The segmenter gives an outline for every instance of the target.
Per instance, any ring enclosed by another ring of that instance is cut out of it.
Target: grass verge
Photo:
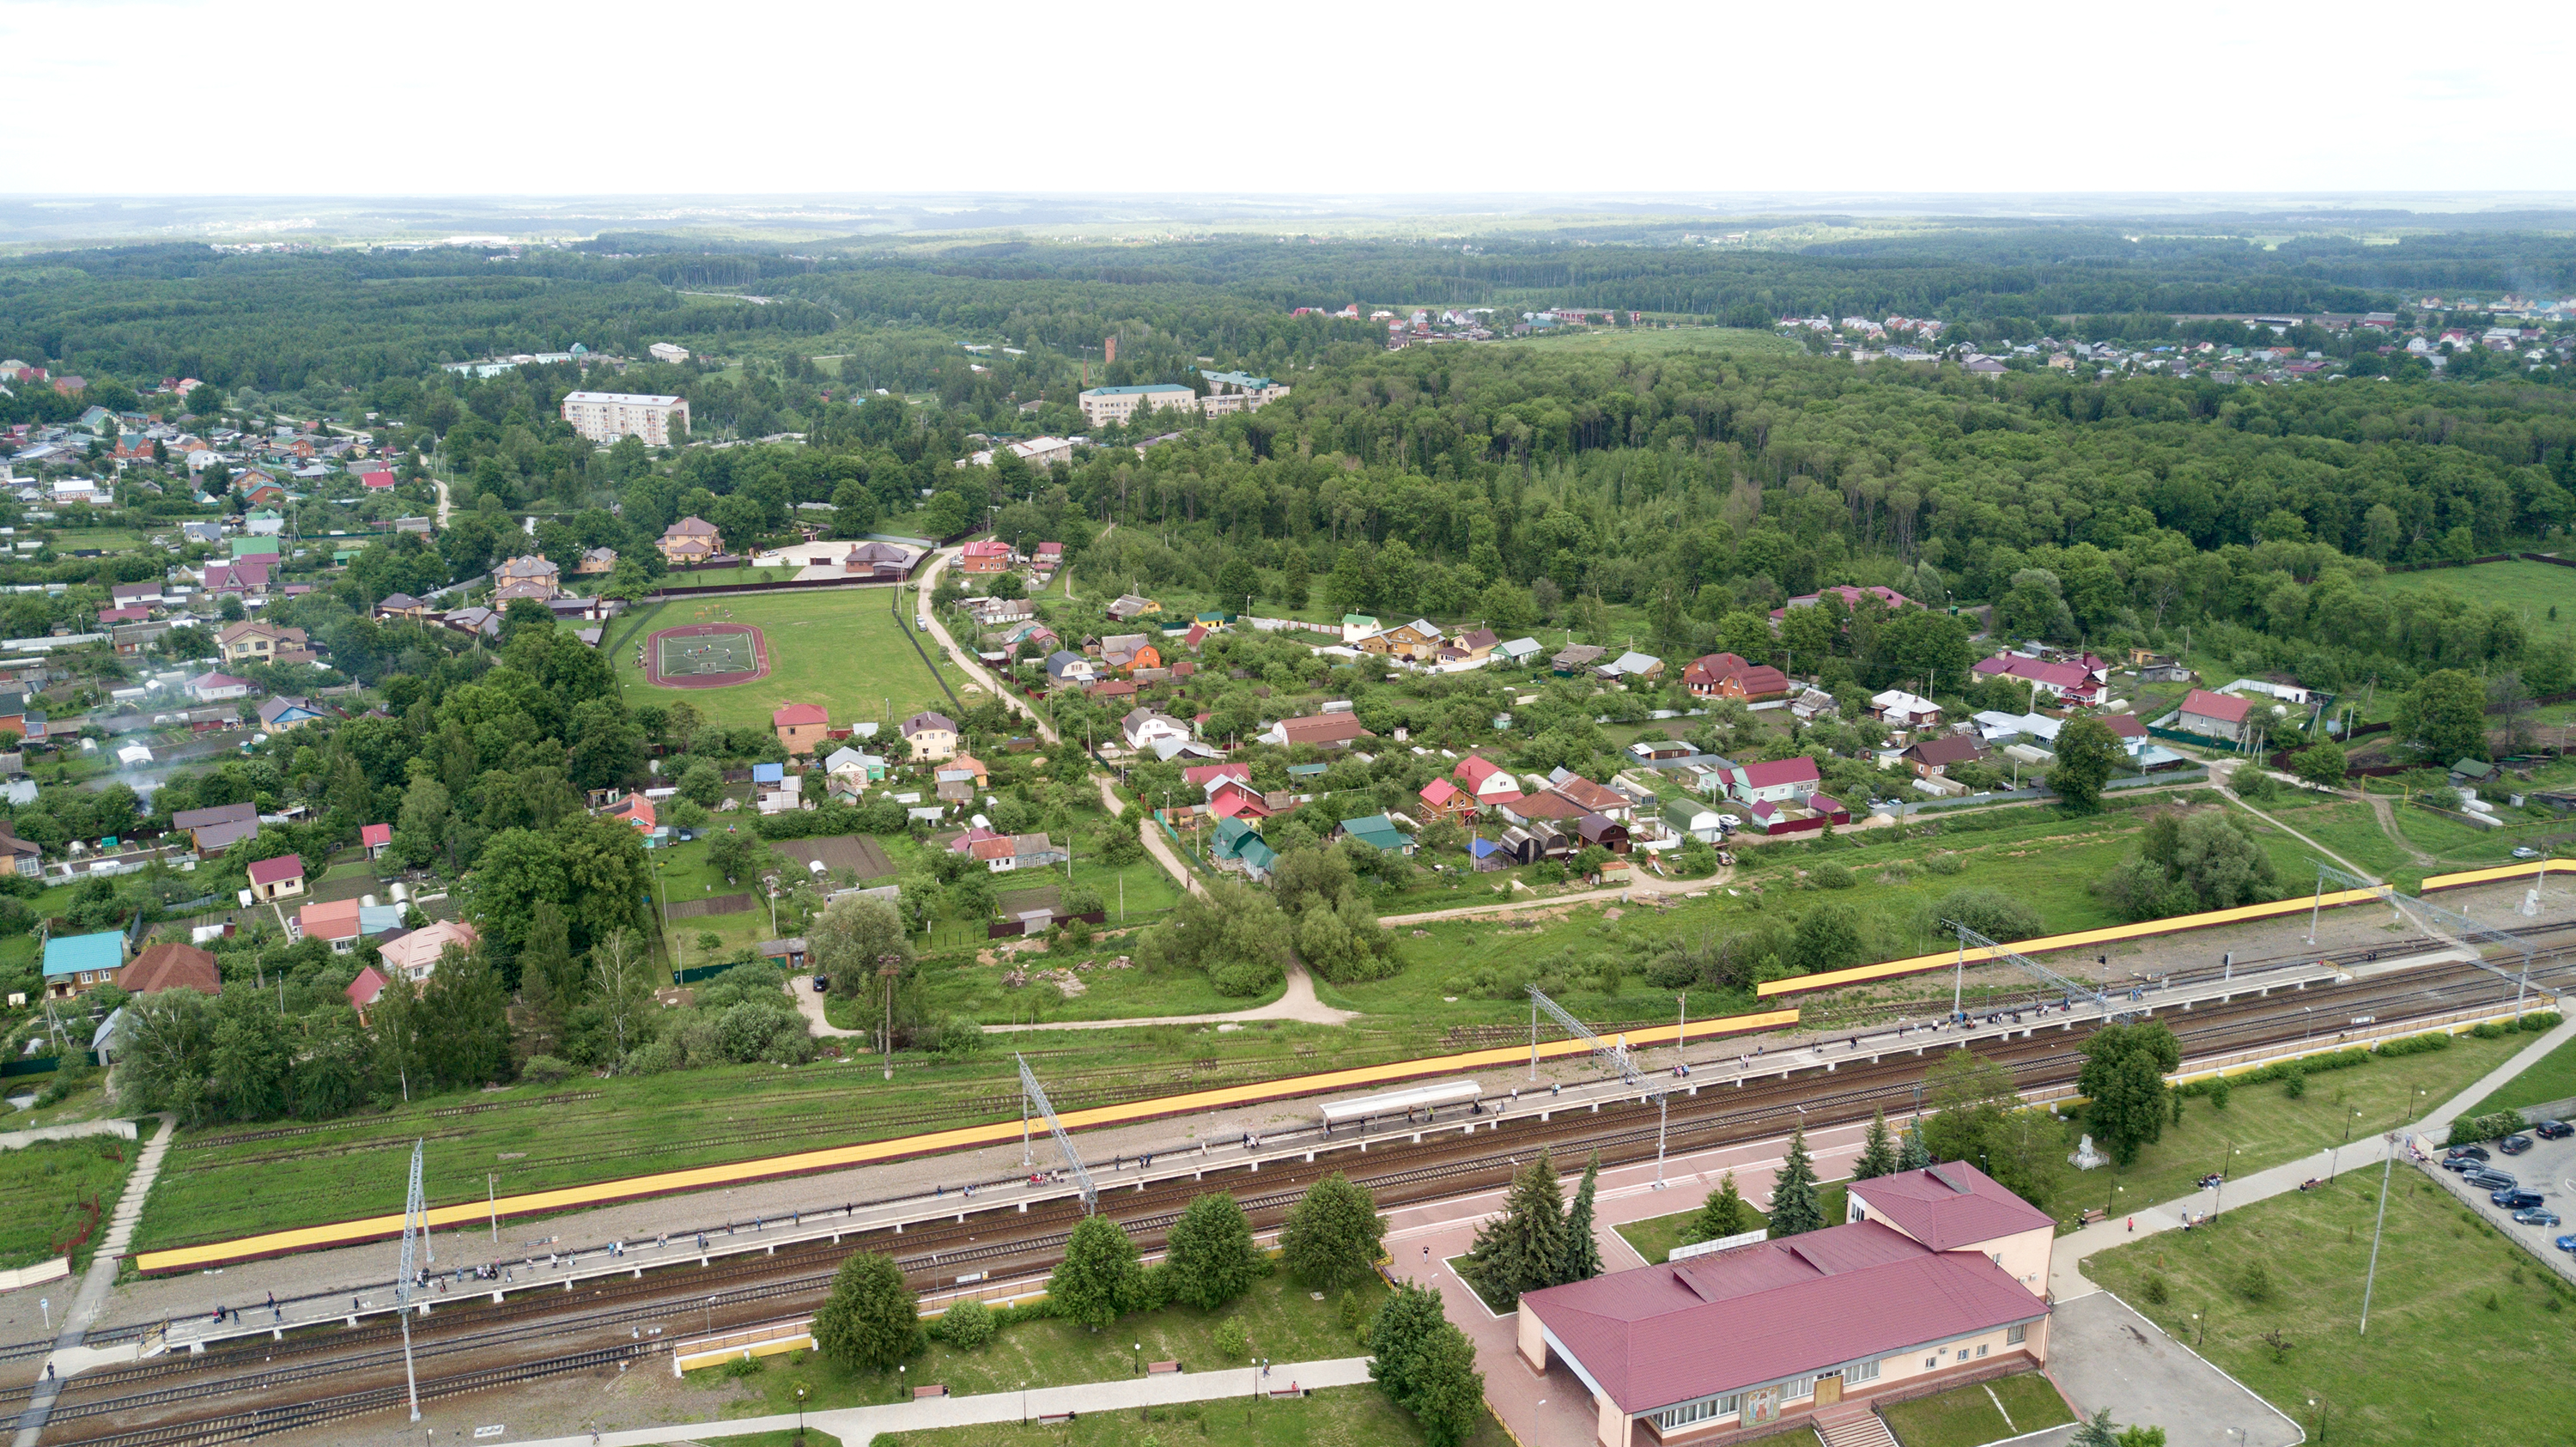
[[[2040,1373],[2031,1372],[1956,1388],[1942,1393],[1889,1405],[1880,1412],[1901,1447],[1972,1447],[2073,1422],[2076,1418],[2056,1389]]]
[[[87,1238],[73,1255],[75,1271],[85,1262],[107,1224],[141,1144],[108,1135],[39,1143],[0,1153],[0,1269],[26,1267],[63,1254],[71,1240],[89,1226]]]
[[[1142,1421],[1123,1412],[1088,1414],[1073,1422],[1036,1428],[1014,1422],[876,1435],[870,1447],[1019,1447],[1035,1437],[1060,1447],[1143,1447],[1168,1441],[1198,1439],[1265,1447],[1411,1447],[1426,1440],[1412,1417],[1394,1406],[1374,1385],[1320,1390],[1303,1399],[1250,1402],[1231,1400],[1157,1407]],[[1512,1447],[1513,1442],[1488,1411],[1461,1447]]]
[[[2563,1438],[2567,1363],[2576,1356],[2576,1294],[2415,1170],[2392,1180],[2367,1336],[2357,1332],[2380,1186],[2377,1173],[2349,1175],[2325,1190],[2287,1194],[2229,1211],[2207,1228],[2125,1245],[2090,1258],[2086,1273],[2318,1436],[2321,1425],[2333,1441],[2394,1446],[2439,1440],[2483,1447]]]
[[[2576,1040],[2570,1040],[2555,1049],[2471,1108],[2468,1113],[2474,1115],[2576,1097]]]

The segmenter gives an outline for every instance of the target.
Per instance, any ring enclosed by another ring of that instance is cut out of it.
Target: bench
[[[2087,1225],[2093,1224],[2106,1219],[2107,1212],[2099,1208],[2086,1208],[2081,1213],[2080,1224]]]
[[[1149,1364],[1148,1375],[1177,1374],[1184,1370],[1182,1363],[1176,1360],[1160,1361]]]
[[[1069,1423],[1077,1419],[1076,1412],[1068,1410],[1063,1412],[1041,1413],[1036,1420],[1043,1425]]]
[[[943,1384],[932,1384],[914,1388],[912,1394],[915,1401],[933,1398],[943,1398],[949,1396],[949,1389]]]
[[[1309,1390],[1292,1383],[1289,1387],[1272,1389],[1268,1394],[1272,1399],[1289,1398],[1302,1398],[1309,1395]]]

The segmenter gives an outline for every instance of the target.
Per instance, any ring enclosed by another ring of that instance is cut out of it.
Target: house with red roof
[[[640,793],[630,793],[603,810],[604,817],[630,823],[635,827],[648,833],[659,827],[653,802]]]
[[[1521,793],[1517,780],[1506,768],[1480,756],[1468,755],[1453,769],[1452,775],[1475,799],[1479,806],[1508,802],[1519,798]]]
[[[370,491],[386,491],[396,487],[396,478],[392,472],[380,470],[373,470],[361,474],[361,481],[364,487]]]
[[[1458,787],[1449,778],[1436,778],[1417,793],[1429,815],[1453,818],[1463,821],[1472,817],[1478,808],[1478,802],[1473,794]]]
[[[2187,696],[2179,709],[2177,725],[2181,730],[2233,742],[2242,740],[2247,733],[2246,725],[2253,707],[2251,699],[2194,688]]]
[[[1226,762],[1185,768],[1182,775],[1186,785],[1206,791],[1216,780],[1230,779],[1249,784],[1251,776],[1250,764],[1241,762]]]
[[[1920,1395],[2046,1365],[2050,1307],[2045,1295],[2049,1219],[1965,1163],[1949,1162],[1850,1185],[1847,1222],[1818,1231],[1744,1245],[1524,1294],[1519,1303],[1515,1340],[1525,1362],[1543,1374],[1560,1362],[1573,1378],[1563,1389],[1590,1393],[1602,1447],[1721,1438],[1867,1415],[1867,1402]]]
[[[299,855],[291,853],[255,862],[249,866],[248,875],[252,893],[257,900],[264,902],[294,897],[305,892],[305,870]]]
[[[364,966],[344,992],[353,1007],[360,1011],[361,1024],[365,1024],[365,1012],[375,1003],[389,983],[386,977],[373,966]]]
[[[1695,660],[1684,669],[1683,680],[1693,696],[1707,698],[1736,698],[1750,701],[1784,696],[1790,691],[1790,681],[1782,671],[1767,664],[1754,664],[1733,653],[1714,653]]]
[[[2101,701],[2101,683],[2089,669],[2079,663],[2050,662],[2023,654],[2006,652],[1978,661],[1972,669],[1980,678],[2007,677],[2018,679],[2030,685],[2035,700],[2044,697],[2060,698],[2071,704],[2090,705]]]
[[[983,539],[966,543],[960,551],[959,566],[961,572],[972,574],[995,574],[1007,571],[1015,558],[1009,544],[996,539]]]
[[[1254,789],[1246,782],[1231,778],[1221,778],[1208,785],[1205,807],[1209,815],[1216,818],[1243,818],[1256,820],[1269,817],[1276,813],[1262,793]]]
[[[1745,804],[1795,802],[1814,794],[1821,785],[1821,777],[1816,761],[1811,757],[1800,755],[1788,759],[1735,765],[1729,774],[1728,793],[1738,801]]]
[[[828,713],[822,706],[809,704],[791,704],[773,711],[773,729],[781,744],[791,756],[810,755],[826,737],[828,730]]]
[[[392,825],[380,823],[362,826],[361,841],[365,856],[370,861],[378,859],[390,845],[392,837]]]
[[[1280,720],[1258,738],[1260,742],[1286,747],[1301,745],[1329,748],[1343,748],[1360,739],[1377,737],[1351,711],[1337,711]]]

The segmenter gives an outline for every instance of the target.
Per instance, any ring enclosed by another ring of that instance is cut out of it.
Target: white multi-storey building
[[[582,435],[597,443],[609,444],[629,435],[639,436],[652,445],[664,445],[670,441],[674,420],[684,434],[689,425],[688,403],[677,395],[622,394],[579,391],[566,394],[561,405],[561,417]]]

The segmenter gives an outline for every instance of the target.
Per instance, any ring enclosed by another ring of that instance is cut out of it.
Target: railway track
[[[852,1231],[841,1238],[599,1283],[569,1293],[529,1292],[496,1304],[461,1295],[413,1324],[417,1359],[458,1369],[422,1380],[423,1397],[440,1397],[635,1361],[679,1332],[735,1326],[820,1300],[838,1263],[854,1249],[887,1250],[917,1290],[948,1285],[967,1272],[1037,1281],[1053,1263],[1080,1211],[1068,1201],[885,1230]],[[402,1401],[397,1325],[324,1329],[86,1375],[67,1384],[44,1440],[86,1447],[178,1447],[239,1441],[381,1411]],[[1389,1209],[1491,1189],[1542,1147],[1566,1157],[1596,1149],[1612,1165],[1652,1156],[1659,1133],[1654,1107],[1632,1100],[1557,1110],[1541,1122],[1536,1100],[1469,1136],[1442,1131],[1413,1144],[1408,1130],[1372,1135],[1368,1154],[1336,1150],[1313,1160],[1210,1163],[1203,1177],[1103,1190],[1100,1208],[1152,1250],[1192,1196],[1208,1190],[1232,1190],[1257,1229],[1275,1225],[1315,1179],[1347,1170]],[[1935,1036],[1911,1046],[1737,1085],[1700,1079],[1698,1095],[1673,1094],[1662,1136],[1677,1154],[1867,1118],[1875,1109],[1911,1107],[1924,1068],[1948,1047]],[[2460,963],[2299,992],[2159,1011],[2194,1058],[2299,1038],[2316,1013],[2370,1014],[2387,1023],[2511,998],[2511,982]],[[2081,1063],[2087,1023],[2039,1017],[2030,1035],[1979,1044],[2024,1089],[2070,1081]],[[560,1348],[612,1333],[628,1339],[521,1357],[531,1342]],[[2547,975],[2576,975],[2576,958],[2550,960]],[[0,1391],[0,1403],[23,1403],[29,1388]],[[100,1436],[69,1435],[101,1424],[127,1428]]]

